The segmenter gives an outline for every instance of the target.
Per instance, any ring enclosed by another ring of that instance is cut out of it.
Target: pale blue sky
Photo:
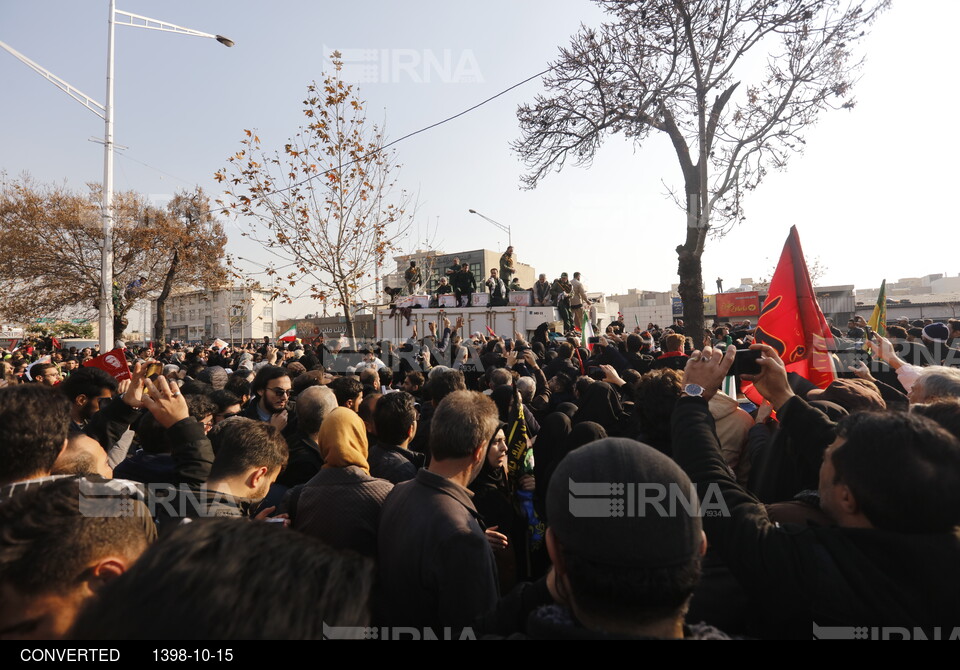
[[[371,119],[387,118],[388,135],[395,138],[458,112],[545,68],[581,22],[597,25],[601,13],[589,0],[535,0],[468,3],[410,0],[406,2],[296,2],[120,0],[118,8],[233,38],[238,46],[228,50],[212,41],[124,27],[117,29],[116,142],[131,147],[116,162],[116,187],[162,196],[197,183],[218,193],[212,175],[237,148],[244,128],[256,128],[265,145],[281,146],[301,121],[300,104],[308,82],[321,77],[329,50],[372,50],[390,81],[361,85]],[[868,59],[855,111],[830,113],[808,134],[807,154],[794,157],[786,173],[774,174],[745,201],[748,221],[721,241],[709,243],[703,261],[706,288],[720,274],[731,287],[742,277],[766,275],[774,265],[790,225],[797,225],[808,257],[819,257],[829,270],[823,282],[878,286],[881,279],[960,271],[949,240],[959,215],[948,199],[956,192],[954,162],[960,148],[954,125],[957,101],[953,55],[960,3],[949,0],[899,1],[878,23],[866,44]],[[660,138],[637,151],[620,138],[609,139],[589,170],[569,166],[533,191],[519,190],[520,165],[508,144],[519,136],[515,108],[542,89],[537,79],[470,114],[398,145],[402,186],[421,195],[415,238],[432,237],[443,249],[504,248],[506,236],[466,210],[473,208],[512,227],[519,259],[554,277],[562,271],[582,271],[589,289],[616,293],[633,287],[666,291],[676,280],[675,246],[682,240],[684,217],[665,196],[662,181],[679,184],[675,158]],[[0,105],[0,168],[15,176],[25,170],[41,181],[65,181],[74,188],[102,178],[102,147],[87,139],[103,135],[102,122],[7,53],[0,51],[4,104]],[[0,0],[0,39],[103,103],[107,1]],[[440,63],[397,71],[392,60],[429,57]],[[235,225],[229,222],[230,251],[248,256]],[[313,311],[310,304],[278,309],[281,317]],[[481,81],[450,81],[457,66]]]

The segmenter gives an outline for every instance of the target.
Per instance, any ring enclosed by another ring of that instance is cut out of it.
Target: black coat
[[[371,475],[397,484],[414,478],[418,470],[424,463],[424,455],[399,446],[389,445],[376,441],[369,444],[368,459]]]
[[[945,637],[960,620],[960,532],[912,535],[876,529],[782,525],[771,522],[763,505],[737,483],[723,459],[708,405],[702,398],[680,398],[673,413],[673,455],[699,489],[700,499],[718,501],[718,495],[708,495],[708,485],[716,485],[729,514],[704,512],[703,527],[712,546],[716,548],[753,601],[752,611],[758,633],[766,637],[810,638],[818,627],[844,626],[849,627],[897,626],[905,629],[943,627]]]
[[[305,483],[319,472],[324,462],[317,444],[311,439],[298,432],[292,438],[288,440],[289,456],[287,465],[278,477],[275,483],[289,488]]]
[[[383,504],[379,534],[379,572],[383,596],[382,611],[377,615],[384,625],[421,628],[428,627],[440,634],[444,627],[457,628],[472,626],[478,617],[493,609],[497,600],[497,577],[493,554],[487,540],[470,492],[452,481],[427,470],[420,470],[414,479],[397,485]]]

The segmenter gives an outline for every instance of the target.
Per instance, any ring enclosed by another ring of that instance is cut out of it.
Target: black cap
[[[630,439],[605,438],[576,449],[563,458],[551,478],[546,503],[550,529],[566,551],[599,564],[620,567],[666,568],[686,564],[699,553],[702,539],[699,501],[691,481],[675,462],[654,448]]]

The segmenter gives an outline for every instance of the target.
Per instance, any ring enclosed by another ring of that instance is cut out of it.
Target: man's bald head
[[[107,455],[99,442],[83,433],[73,433],[68,439],[66,448],[59,455],[52,468],[51,474],[74,474],[79,475],[96,474],[106,478],[113,478],[113,471],[108,462]]]

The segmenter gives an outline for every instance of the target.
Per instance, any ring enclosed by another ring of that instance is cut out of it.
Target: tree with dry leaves
[[[163,274],[156,300],[156,317],[154,325],[154,340],[163,343],[166,331],[166,301],[175,287],[200,287],[210,290],[220,289],[226,282],[228,274],[223,262],[225,237],[222,224],[217,220],[210,207],[211,203],[201,188],[197,187],[192,193],[183,191],[177,193],[167,206],[164,222],[166,226],[165,236],[169,242],[164,245],[166,270]]]
[[[358,92],[340,78],[342,63],[339,52],[333,52],[334,73],[326,75],[322,84],[309,85],[303,109],[307,121],[281,150],[264,150],[256,132],[245,129],[242,147],[214,177],[228,186],[221,202],[249,225],[245,236],[259,243],[272,257],[265,272],[273,279],[273,296],[289,300],[305,296],[321,302],[330,301],[344,309],[346,336],[354,338],[354,315],[361,293],[374,285],[375,275],[408,228],[413,215],[411,196],[396,185],[398,166],[393,151],[386,148],[383,129],[367,120]]]
[[[41,317],[94,316],[99,309],[100,253],[103,237],[100,213],[100,186],[91,184],[87,192],[79,194],[61,185],[43,185],[27,177],[4,183],[0,193],[0,254],[0,312],[8,320],[32,323]],[[169,279],[171,287],[216,285],[224,279],[221,224],[190,227],[174,206],[183,195],[176,196],[167,210],[150,206],[142,195],[128,192],[115,194],[114,265],[114,330],[119,338],[128,324],[126,314],[149,292],[159,290]],[[177,262],[177,250],[187,248],[190,252],[182,251]]]
[[[770,169],[783,169],[791,155],[803,150],[805,132],[824,110],[853,107],[852,89],[863,63],[854,51],[877,15],[889,5],[889,0],[597,0],[612,20],[597,29],[584,27],[562,52],[543,82],[548,92],[518,109],[522,138],[513,144],[529,169],[522,182],[532,189],[551,171],[561,169],[569,159],[578,165],[589,165],[606,136],[621,134],[641,147],[651,135],[662,133],[670,140],[678,161],[684,189],[675,199],[685,214],[685,240],[676,249],[686,328],[692,334],[703,331],[703,292],[701,258],[708,233],[721,234],[744,219],[743,194],[756,188]]]

